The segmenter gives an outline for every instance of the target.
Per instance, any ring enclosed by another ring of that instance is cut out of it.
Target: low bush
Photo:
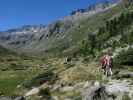
[[[131,48],[130,47],[127,51],[123,51],[119,53],[119,55],[115,58],[114,62],[117,64],[124,65],[133,65],[133,49]]]
[[[45,98],[47,100],[51,100],[51,96],[50,89],[48,88],[44,89],[41,89],[39,93],[39,95],[43,96],[43,98]]]

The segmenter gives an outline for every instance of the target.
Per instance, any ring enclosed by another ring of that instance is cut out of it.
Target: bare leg
[[[113,74],[112,69],[110,67],[109,69],[111,77]]]
[[[108,66],[106,66],[105,71],[105,75],[108,76]]]

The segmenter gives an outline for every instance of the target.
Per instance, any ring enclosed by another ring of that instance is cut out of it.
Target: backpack
[[[112,69],[113,65],[113,58],[111,56],[110,61],[110,66]]]

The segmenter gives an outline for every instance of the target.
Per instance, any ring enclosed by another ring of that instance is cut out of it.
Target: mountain
[[[72,14],[56,21],[46,26],[44,25],[27,25],[17,29],[13,29],[3,32],[0,33],[0,42],[4,47],[9,48],[15,51],[20,52],[36,54],[40,53],[46,55],[44,54],[51,53],[58,54],[58,53],[60,50],[62,54],[68,50],[75,48],[78,48],[78,45],[84,38],[85,40],[88,35],[89,34],[96,33],[101,25],[104,26],[105,22],[109,19],[120,14],[124,9],[123,8],[120,4],[120,2],[106,2],[106,3],[94,5],[81,10],[82,9],[72,12]]]

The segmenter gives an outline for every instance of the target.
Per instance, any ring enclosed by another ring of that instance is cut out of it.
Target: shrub
[[[116,64],[127,65],[133,65],[133,49],[129,48],[127,51],[123,51],[119,53],[119,55],[114,59],[116,60],[114,60]]]

